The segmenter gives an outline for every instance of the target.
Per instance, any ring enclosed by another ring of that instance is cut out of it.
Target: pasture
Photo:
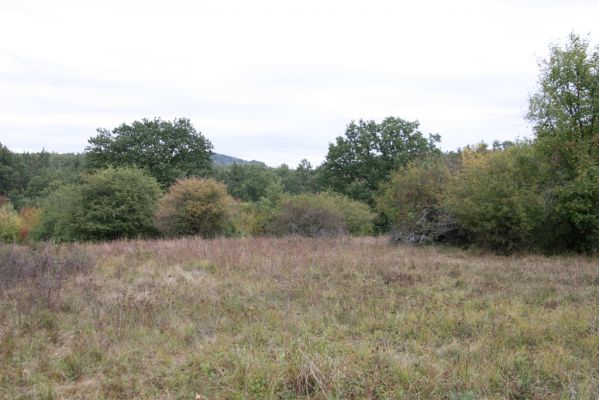
[[[28,247],[3,246],[0,250],[0,399],[398,399],[595,399],[599,397],[599,263],[596,258],[577,256],[498,256],[437,247],[395,247],[384,238],[245,238],[205,240],[197,238]]]

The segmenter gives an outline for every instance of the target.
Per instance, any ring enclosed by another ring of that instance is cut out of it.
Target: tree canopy
[[[551,45],[549,57],[540,63],[540,71],[537,91],[530,98],[528,118],[532,123],[536,137],[535,144],[543,156],[548,167],[546,205],[545,241],[555,248],[596,251],[599,241],[599,47],[591,48],[588,40],[572,33],[564,45]]]
[[[321,181],[333,190],[355,199],[374,205],[375,196],[380,184],[390,176],[391,172],[405,165],[411,160],[429,153],[438,151],[436,145],[440,140],[439,135],[428,135],[428,138],[419,131],[419,121],[410,122],[397,117],[388,117],[380,123],[373,121],[353,121],[347,126],[344,137],[337,137],[335,143],[329,145],[328,153],[325,161],[321,168]]]
[[[531,96],[527,118],[532,122],[537,142],[550,157],[552,163],[564,179],[571,179],[576,173],[577,166],[584,163],[599,161],[599,98],[599,47],[591,51],[588,40],[572,33],[565,46],[551,45],[549,58],[541,61],[539,79],[537,91]]]
[[[165,121],[159,118],[151,120],[145,119],[128,124],[123,124],[111,131],[104,129],[98,129],[98,135],[89,139],[90,144],[87,148],[88,164],[90,168],[102,168],[110,165],[115,166],[133,166],[144,169],[151,175],[165,188],[180,178],[192,176],[206,176],[211,172],[212,166],[211,155],[213,154],[211,142],[193,127],[189,119],[179,118],[172,121]]]

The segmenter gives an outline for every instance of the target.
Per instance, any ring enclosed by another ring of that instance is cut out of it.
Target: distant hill
[[[238,158],[232,156],[221,154],[215,154],[212,156],[212,160],[215,166],[219,167],[220,166],[226,166],[234,164],[254,164],[265,165],[264,163],[259,161],[253,160],[249,161]]]

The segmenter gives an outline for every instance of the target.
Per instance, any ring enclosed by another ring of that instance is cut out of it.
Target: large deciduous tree
[[[391,172],[405,165],[410,161],[425,154],[438,151],[435,144],[440,141],[439,135],[430,135],[426,136],[419,131],[419,125],[418,121],[409,122],[397,117],[388,117],[380,123],[373,121],[353,121],[346,127],[345,137],[337,137],[335,143],[330,144],[326,159],[320,170],[322,183],[333,190],[355,199],[374,205],[375,196],[380,184],[388,179]]]
[[[98,129],[98,135],[89,139],[90,144],[87,148],[88,164],[90,168],[102,168],[110,165],[115,166],[134,166],[148,171],[163,187],[167,187],[180,178],[192,176],[206,176],[211,172],[212,166],[211,155],[213,154],[211,142],[193,127],[189,119],[179,118],[172,121],[165,121],[159,118],[151,120],[145,119],[128,124],[123,124],[111,131],[104,129]]]
[[[589,41],[572,33],[565,46],[551,45],[549,58],[541,61],[538,88],[531,97],[527,118],[532,122],[538,145],[544,150],[561,178],[568,180],[577,175],[576,170],[582,165],[599,162],[599,48],[589,51]]]
[[[536,137],[536,146],[544,155],[549,167],[548,181],[550,188],[547,193],[546,242],[553,249],[569,249],[589,251],[599,251],[599,47],[591,48],[588,40],[572,33],[564,46],[552,45],[549,57],[540,63],[540,73],[537,91],[531,97],[528,118],[533,124]]]

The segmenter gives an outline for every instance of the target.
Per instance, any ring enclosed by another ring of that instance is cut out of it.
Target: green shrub
[[[451,170],[450,159],[446,156],[436,156],[417,160],[410,163],[404,168],[394,173],[389,182],[385,184],[377,201],[377,208],[379,212],[387,217],[394,230],[408,231],[414,228],[422,212],[427,209],[437,209],[445,192],[448,183],[452,175]]]
[[[13,243],[17,241],[19,237],[20,221],[19,217],[17,213],[9,202],[0,205],[0,242],[5,243]]]
[[[539,160],[534,148],[525,144],[519,144],[502,151],[478,152],[467,150],[463,152],[461,172],[451,180],[442,207],[456,218],[459,224],[471,232],[474,243],[482,247],[507,252],[538,246],[538,234],[543,217],[544,202],[542,181],[544,164]]]
[[[81,240],[108,240],[149,236],[155,233],[154,216],[160,191],[157,181],[141,170],[133,168],[109,168],[84,176],[80,185],[65,185],[53,192],[44,202],[42,220],[36,236],[40,238],[68,241]]]
[[[161,199],[159,210],[156,216],[156,223],[160,231],[166,235],[172,236],[189,235],[200,235],[204,237],[211,237],[227,233],[229,222],[228,210],[232,200],[223,184],[211,179],[189,178],[177,181]]]
[[[555,188],[552,192],[550,207],[544,244],[546,248],[553,251],[566,250],[572,250],[586,252],[597,252],[599,248],[599,167],[587,167],[579,171],[575,179]]]
[[[292,196],[284,196],[275,209],[269,225],[269,231],[274,234],[283,235],[296,234],[306,236],[335,235],[347,233],[355,235],[364,235],[372,233],[372,223],[374,216],[366,205],[343,196],[325,193],[319,194],[304,194]]]
[[[34,239],[43,240],[47,240],[52,239],[56,241],[73,241],[81,239],[77,221],[81,218],[82,206],[81,191],[79,185],[69,184],[60,187],[51,192],[47,198],[42,202],[41,222],[32,230],[31,235]]]
[[[360,236],[371,235],[373,232],[373,223],[375,216],[366,204],[355,200],[353,200],[346,196],[335,194],[320,194],[321,197],[329,197],[336,206],[341,212],[346,229],[349,234],[356,236]]]
[[[229,208],[230,222],[230,228],[229,233],[234,235],[246,237],[247,236],[259,235],[263,233],[262,222],[255,203],[236,201],[232,201]]]

